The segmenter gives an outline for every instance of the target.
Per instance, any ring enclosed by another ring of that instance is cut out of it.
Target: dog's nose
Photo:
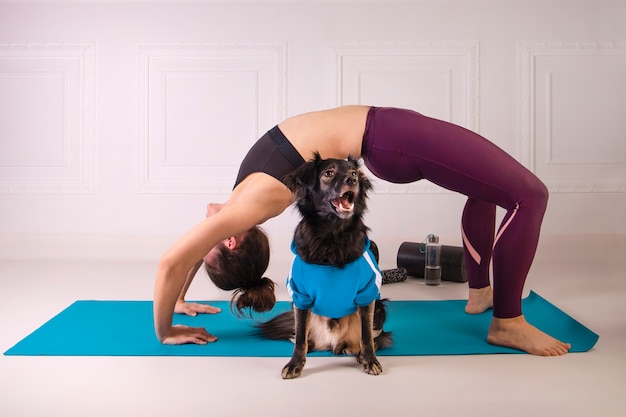
[[[352,186],[352,185],[356,185],[356,173],[354,172],[350,173],[352,174],[348,174],[348,175],[344,181],[346,184]]]

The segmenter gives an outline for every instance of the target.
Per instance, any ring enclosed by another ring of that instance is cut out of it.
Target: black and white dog
[[[368,191],[372,189],[372,184],[360,169],[357,159],[323,159],[316,153],[314,158],[284,178],[284,182],[294,193],[301,220],[295,231],[292,248],[296,255],[287,286],[294,302],[293,310],[279,315],[267,322],[257,325],[265,338],[294,340],[294,354],[282,371],[283,379],[292,379],[301,375],[308,351],[329,350],[337,354],[345,353],[354,354],[368,374],[377,375],[383,371],[375,353],[377,349],[392,346],[391,333],[383,331],[386,314],[384,300],[380,300],[379,292],[381,277],[376,258],[372,251],[367,235],[368,228],[363,222]]]

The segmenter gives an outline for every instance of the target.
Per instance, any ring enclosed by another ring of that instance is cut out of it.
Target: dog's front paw
[[[371,375],[377,375],[383,372],[382,366],[375,356],[371,358],[366,359],[364,354],[360,353],[357,357],[357,361],[362,364],[365,372]]]
[[[365,372],[371,375],[377,375],[383,372],[383,370],[382,366],[379,362],[378,360],[374,359],[374,361],[370,362],[363,363],[363,367]]]
[[[282,371],[282,379],[292,379],[296,378],[300,376],[304,367],[304,363],[291,361],[286,365],[285,365]]]

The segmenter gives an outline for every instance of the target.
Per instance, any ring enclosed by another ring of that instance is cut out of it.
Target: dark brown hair
[[[232,250],[221,244],[215,261],[215,265],[211,266],[205,262],[205,268],[210,278],[218,288],[229,291],[234,290],[231,302],[231,311],[235,305],[240,316],[246,308],[259,312],[264,312],[272,309],[276,301],[274,290],[275,283],[264,275],[269,263],[270,250],[268,237],[260,227],[254,227],[243,235],[237,246]]]

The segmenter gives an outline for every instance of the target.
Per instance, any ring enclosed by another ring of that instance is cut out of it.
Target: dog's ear
[[[367,192],[373,189],[373,185],[362,169],[358,159],[353,157],[354,156],[349,155],[347,159],[353,166],[357,170],[359,177],[359,181],[361,194],[363,195],[364,200],[367,196]]]
[[[361,188],[361,192],[365,195],[369,191],[373,189],[373,185],[362,169],[358,169],[357,171],[359,176],[359,183]]]
[[[322,160],[319,152],[314,152],[314,158],[310,160],[295,170],[283,177],[283,182],[294,194],[297,200],[301,200],[308,195],[308,192],[313,189],[318,179],[318,167]]]

